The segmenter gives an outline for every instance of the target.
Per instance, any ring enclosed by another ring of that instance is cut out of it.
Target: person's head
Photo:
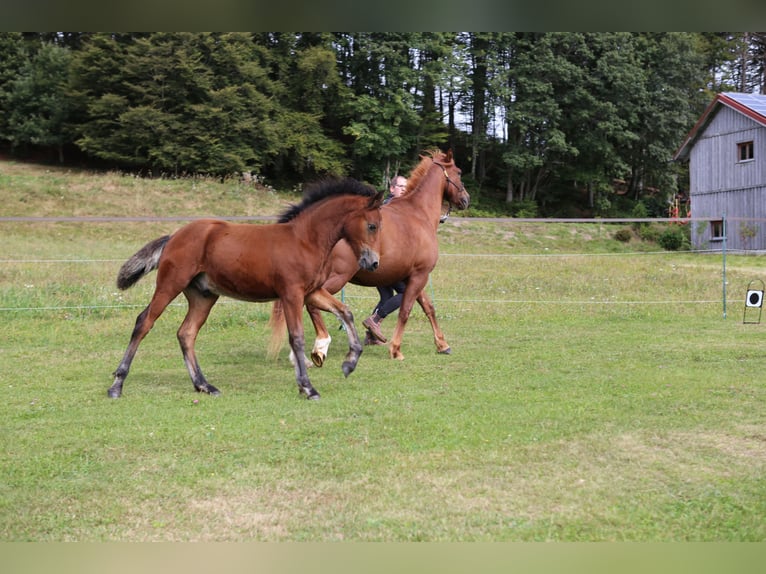
[[[397,176],[392,179],[389,190],[391,194],[395,197],[399,197],[404,194],[405,190],[406,190],[407,180],[404,176]]]

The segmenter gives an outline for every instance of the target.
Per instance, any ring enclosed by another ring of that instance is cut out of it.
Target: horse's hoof
[[[449,347],[446,348],[438,351],[439,354],[451,355],[451,348]]]
[[[315,365],[320,368],[322,367],[325,359],[325,355],[318,353],[312,353],[311,355],[311,359],[314,365]]]
[[[349,362],[344,362],[342,366],[342,370],[346,379],[355,369],[356,365]]]
[[[107,391],[107,395],[109,398],[116,399],[121,397],[121,392],[110,389]]]
[[[299,389],[299,392],[306,395],[307,400],[319,400],[320,398],[320,394],[313,388],[312,388],[308,390],[303,389]]]

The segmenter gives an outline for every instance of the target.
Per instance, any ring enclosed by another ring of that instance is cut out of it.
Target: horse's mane
[[[418,165],[415,166],[407,180],[407,187],[405,193],[408,194],[417,187],[433,163],[437,161],[443,161],[446,157],[445,153],[438,149],[425,150],[421,155],[421,159]]]
[[[371,186],[354,179],[346,177],[347,178],[335,178],[320,180],[307,185],[304,194],[302,201],[298,204],[293,204],[282,213],[277,221],[280,223],[285,223],[294,219],[301,213],[313,205],[327,198],[342,195],[354,195],[373,198],[378,192]]]

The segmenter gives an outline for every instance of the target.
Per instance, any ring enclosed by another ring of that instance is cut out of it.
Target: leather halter
[[[465,190],[465,186],[462,184],[462,190],[455,182],[451,180],[444,165],[438,162],[432,158],[433,163],[441,168],[445,177],[448,187],[450,183],[460,192]],[[443,223],[449,216],[451,212],[452,206],[452,202],[448,200],[447,205],[447,211],[444,215],[440,216],[440,223]]]
[[[456,183],[450,179],[445,166],[437,161],[432,159],[433,163],[441,168],[448,184],[454,185],[459,192],[464,191],[466,187],[458,187]]]

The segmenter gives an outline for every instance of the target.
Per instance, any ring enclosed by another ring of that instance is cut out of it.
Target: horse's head
[[[352,249],[361,268],[370,271],[377,269],[379,262],[379,232],[382,216],[380,210],[383,200],[383,192],[377,192],[373,187],[351,178],[329,178],[315,182],[307,187],[302,202],[288,208],[278,219],[279,223],[299,222],[304,214],[307,222],[317,221],[332,222],[333,230],[333,244],[341,239],[345,239]]]
[[[447,152],[441,154],[437,157],[433,158],[434,163],[442,168],[445,178],[443,192],[443,196],[448,202],[450,206],[462,210],[466,209],[470,203],[470,197],[463,184],[461,178],[462,170],[455,165],[453,158],[452,149]]]
[[[381,217],[380,208],[384,198],[384,192],[381,191],[365,200],[355,216],[349,217],[344,227],[344,236],[351,247],[357,259],[360,268],[367,271],[375,271],[379,264],[379,252]]]

